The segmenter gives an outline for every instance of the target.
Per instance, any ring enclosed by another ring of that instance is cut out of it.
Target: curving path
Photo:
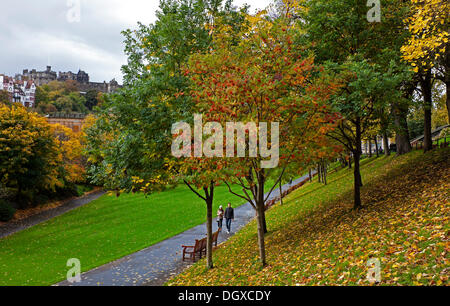
[[[41,212],[23,219],[7,223],[1,226],[0,227],[0,238],[2,238],[23,230],[63,214],[78,207],[85,205],[98,198],[106,192],[100,190],[98,191],[90,192],[89,194],[65,202],[60,206]]]
[[[157,286],[162,285],[172,276],[179,273],[191,264],[182,262],[181,257],[181,245],[191,245],[195,240],[205,236],[206,228],[206,223],[204,223],[135,253],[129,255],[117,260],[81,274],[81,282],[72,284],[66,281],[55,284],[59,286],[133,286],[140,285]],[[218,243],[224,242],[245,225],[254,217],[254,211],[251,204],[247,203],[239,207],[235,208],[235,219],[232,225],[232,233],[226,234],[225,230],[220,233],[218,239]],[[281,190],[285,190],[292,186],[298,184],[310,178],[306,175],[288,184],[283,185]],[[280,194],[280,189],[274,189],[269,199],[277,198]],[[217,230],[217,224],[213,221],[213,231]]]

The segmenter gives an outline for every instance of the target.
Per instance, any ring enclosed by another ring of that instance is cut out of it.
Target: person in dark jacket
[[[226,208],[224,216],[225,216],[226,221],[227,233],[229,234],[231,230],[231,223],[234,219],[234,210],[231,206],[231,203],[228,203],[228,207]]]

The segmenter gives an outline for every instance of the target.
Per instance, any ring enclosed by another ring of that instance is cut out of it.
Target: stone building
[[[29,70],[25,69],[22,74],[17,74],[15,78],[19,80],[32,80],[37,86],[41,86],[49,83],[52,81],[59,81],[63,82],[69,80],[77,81],[79,90],[84,93],[90,90],[96,90],[105,93],[110,93],[116,90],[121,87],[114,78],[109,82],[90,82],[89,74],[82,70],[79,70],[76,74],[70,71],[66,72],[62,72],[60,71],[57,73],[51,70],[51,66],[47,66],[45,71],[36,71],[36,69]]]
[[[28,69],[23,70],[23,74],[21,75],[16,75],[16,79],[24,80],[26,79],[34,81],[37,86],[41,86],[45,84],[48,84],[49,82],[57,80],[57,74],[56,72],[51,70],[51,66],[47,66],[45,71],[36,71],[36,69],[33,69],[29,71]]]
[[[78,90],[79,88],[80,92],[85,93],[90,90],[96,90],[105,93],[110,93],[115,91],[119,88],[121,87],[115,79],[113,79],[109,82],[105,81],[101,83],[99,82],[79,83]]]
[[[76,81],[81,84],[88,84],[89,82],[89,75],[85,72],[81,70],[79,70],[78,73],[72,73],[71,71],[67,72],[59,72],[57,80],[60,81],[72,80]]]

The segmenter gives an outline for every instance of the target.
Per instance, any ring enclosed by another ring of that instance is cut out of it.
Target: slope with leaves
[[[351,173],[347,170],[341,170],[331,175],[327,187],[317,183],[309,184],[288,196],[284,205],[268,210],[267,219],[271,232],[267,235],[268,265],[262,270],[258,264],[258,253],[254,241],[257,237],[254,233],[255,222],[253,222],[215,252],[216,269],[205,271],[199,263],[171,280],[167,285],[330,285],[334,284],[355,285],[367,285],[368,258],[378,258],[381,262],[381,285],[448,285],[448,253],[450,246],[448,240],[450,208],[449,203],[450,171],[449,148],[424,154],[415,152],[399,157],[372,158],[363,161],[362,175],[365,182],[362,192],[366,205],[361,211],[351,211]]]

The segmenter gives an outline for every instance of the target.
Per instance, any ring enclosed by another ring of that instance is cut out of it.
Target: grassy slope
[[[82,271],[88,270],[139,250],[182,232],[205,221],[206,210],[204,202],[198,198],[186,186],[180,186],[175,189],[152,195],[146,198],[140,194],[125,194],[118,197],[106,195],[91,203],[48,221],[0,240],[0,285],[45,285],[52,284],[65,279],[67,270],[66,263],[69,258],[80,258]],[[221,186],[216,188],[214,196],[215,210],[220,204],[225,205],[229,200],[234,206],[243,204],[242,200],[229,194],[226,188]]]
[[[381,262],[382,284],[402,284],[406,285],[429,284],[449,284],[448,274],[450,245],[449,241],[450,195],[450,148],[424,154],[418,151],[399,157],[384,157],[364,160],[362,197],[365,208],[356,212],[352,210],[352,173],[348,170],[342,170],[329,176],[329,185],[325,186],[317,183],[308,184],[288,196],[283,206],[277,205],[267,213],[269,232],[266,239],[268,266],[261,269],[258,259],[256,228],[254,221],[214,252],[215,269],[209,271],[205,270],[203,260],[170,281],[168,285],[284,285],[367,284],[367,262],[370,257],[378,258]]]

